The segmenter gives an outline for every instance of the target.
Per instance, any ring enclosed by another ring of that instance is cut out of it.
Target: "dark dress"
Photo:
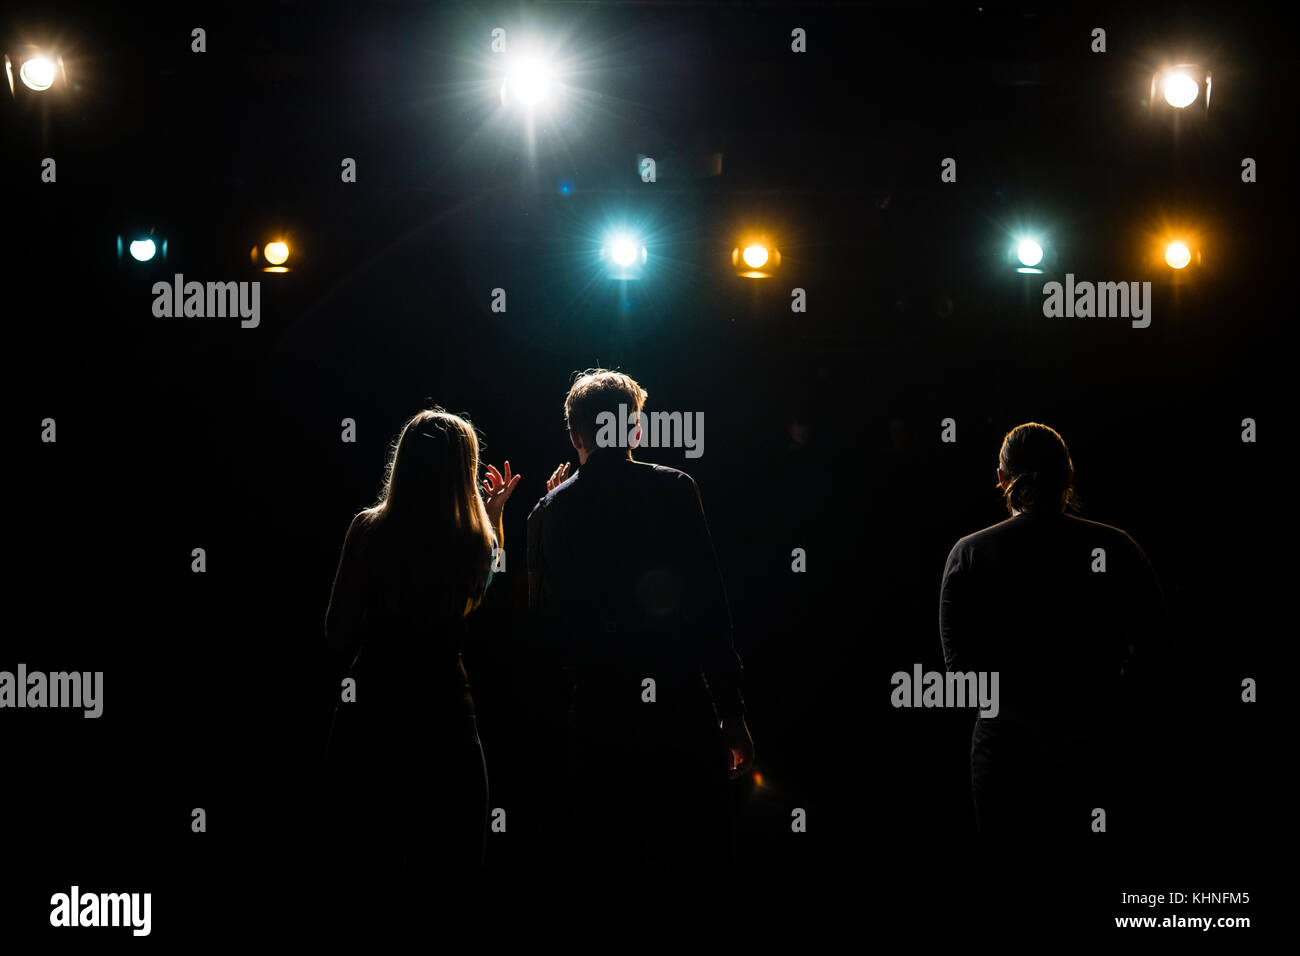
[[[971,774],[977,824],[982,836],[1010,845],[1045,844],[1090,834],[1094,808],[1106,809],[1109,824],[1122,819],[1126,790],[1121,774],[1128,740],[1140,736],[1131,723],[1140,717],[1131,700],[1131,678],[1135,662],[1163,651],[1166,642],[1163,598],[1154,570],[1138,545],[1121,529],[1061,513],[1021,514],[957,541],[948,558],[941,589],[940,631],[948,671],[996,671],[999,675],[999,712],[996,717],[977,717],[972,739]],[[1097,548],[1104,549],[1105,571],[1094,570]]]
[[[326,751],[327,806],[336,837],[347,847],[352,869],[362,883],[375,888],[416,868],[430,867],[439,872],[471,870],[483,863],[487,814],[487,775],[468,678],[461,659],[467,621],[442,594],[445,573],[434,564],[413,564],[401,548],[377,547],[365,524],[354,521],[346,542],[327,617],[327,636],[352,657],[345,674],[355,681],[355,702],[337,701]]]
[[[739,688],[741,666],[733,647],[726,597],[696,486],[690,476],[673,469],[629,460],[613,450],[594,453],[574,476],[539,501],[528,519],[529,600],[553,649],[565,659],[573,684],[568,736],[570,807],[567,853],[594,874],[648,868],[692,873],[727,861],[731,849],[727,754],[718,718],[738,719],[745,711]],[[643,679],[655,680],[656,702],[643,701]]]

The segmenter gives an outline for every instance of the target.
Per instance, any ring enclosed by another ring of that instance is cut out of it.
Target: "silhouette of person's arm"
[[[1130,584],[1129,604],[1131,613],[1128,653],[1124,668],[1125,676],[1139,684],[1144,695],[1155,694],[1163,682],[1161,678],[1172,664],[1173,650],[1166,603],[1157,573],[1145,553],[1131,536],[1126,536],[1132,549],[1134,566],[1129,576]]]
[[[362,515],[357,515],[351,523],[347,532],[333,584],[325,622],[326,642],[334,656],[336,668],[346,671],[360,646],[365,622],[365,612],[361,581],[360,546],[364,532]]]
[[[528,601],[530,610],[539,616],[543,613],[546,602],[543,595],[543,589],[546,582],[545,569],[541,549],[543,500],[539,500],[530,514],[526,523],[527,541],[526,546],[527,552]]]
[[[557,620],[559,612],[555,604],[552,588],[552,580],[543,543],[546,535],[545,526],[549,520],[544,498],[538,501],[527,520],[527,557],[528,603],[537,645],[543,648],[555,648],[561,629]]]
[[[676,480],[684,531],[680,539],[686,565],[686,600],[684,604],[686,626],[699,649],[700,659],[733,759],[732,775],[746,772],[753,763],[753,744],[744,721],[745,707],[741,691],[742,664],[733,644],[733,627],[724,584],[697,486],[689,476],[683,474]]]
[[[961,615],[965,609],[965,588],[968,582],[968,573],[964,567],[964,555],[959,544],[952,547],[946,563],[941,584],[939,621],[942,648],[947,672],[967,671],[966,658],[968,650],[962,643],[964,636],[959,626]]]

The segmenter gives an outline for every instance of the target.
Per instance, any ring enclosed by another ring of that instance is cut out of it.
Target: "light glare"
[[[1179,240],[1169,244],[1166,250],[1165,258],[1168,265],[1172,268],[1177,270],[1186,267],[1190,262],[1191,254],[1187,245]]]
[[[23,83],[30,89],[37,92],[48,90],[53,84],[56,73],[56,65],[44,55],[25,60],[20,67],[20,77]]]
[[[132,241],[129,246],[130,255],[137,261],[142,262],[150,261],[154,256],[156,252],[156,246],[152,239],[146,238]]]
[[[615,263],[622,267],[630,266],[635,262],[638,252],[636,244],[624,237],[613,242],[611,250],[611,255]]]
[[[525,58],[515,63],[510,70],[505,83],[506,90],[525,106],[533,106],[547,97],[552,85],[552,75],[550,70],[543,62],[536,58]]]
[[[1189,75],[1182,72],[1177,72],[1166,75],[1164,86],[1164,95],[1167,103],[1174,108],[1184,108],[1194,102],[1199,92],[1199,84]]]
[[[1027,267],[1033,267],[1038,265],[1041,261],[1043,257],[1043,251],[1041,246],[1033,240],[1026,239],[1019,244],[1017,252],[1018,258],[1021,264]]]
[[[744,262],[752,269],[758,269],[764,266],[768,262],[769,256],[767,248],[761,245],[751,245],[744,249],[742,255]]]
[[[273,265],[280,266],[287,260],[289,252],[287,244],[282,241],[275,241],[267,244],[264,250],[264,254],[267,261]]]

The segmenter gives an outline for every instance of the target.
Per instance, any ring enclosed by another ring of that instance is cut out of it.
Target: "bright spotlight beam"
[[[1173,269],[1178,270],[1185,268],[1191,262],[1191,253],[1187,245],[1181,241],[1174,241],[1167,246],[1165,256],[1166,263]]]
[[[1018,260],[1024,267],[1035,267],[1043,260],[1043,249],[1039,243],[1031,239],[1025,239],[1019,243],[1017,251]]]
[[[152,260],[156,253],[156,243],[150,238],[132,240],[129,246],[129,251],[132,258],[139,262],[146,262]]]
[[[626,267],[632,265],[637,256],[637,245],[628,239],[619,239],[614,242],[611,249],[611,255],[613,259],[619,266]]]
[[[512,98],[526,107],[536,106],[549,98],[554,82],[554,74],[550,67],[538,57],[524,57],[514,62],[509,69],[501,91],[503,100]]]
[[[645,246],[636,236],[626,233],[619,233],[611,236],[602,247],[602,256],[608,259],[611,277],[628,279],[638,277],[647,260],[647,251]]]
[[[26,60],[22,63],[19,72],[21,81],[30,89],[37,92],[48,90],[53,84],[56,74],[56,64],[48,58],[43,56],[37,56]]]
[[[1172,107],[1180,109],[1185,108],[1195,101],[1199,93],[1199,86],[1196,80],[1184,72],[1174,72],[1166,75],[1164,83],[1164,96],[1167,103]]]
[[[749,245],[743,250],[742,257],[745,263],[752,269],[759,269],[768,263],[769,255],[768,250],[764,245]]]

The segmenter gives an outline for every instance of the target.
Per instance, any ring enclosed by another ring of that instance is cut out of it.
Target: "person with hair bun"
[[[1041,845],[1092,833],[1096,808],[1104,808],[1120,826],[1126,818],[1115,810],[1128,791],[1116,777],[1128,724],[1132,667],[1164,644],[1165,608],[1157,576],[1143,551],[1124,530],[1079,517],[1072,458],[1062,437],[1048,425],[1032,422],[1019,425],[1005,435],[997,462],[997,482],[1010,518],[959,540],[948,555],[940,588],[940,633],[946,668],[951,672],[998,672],[999,700],[996,714],[976,717],[971,750],[971,776],[977,829],[987,841]]]

